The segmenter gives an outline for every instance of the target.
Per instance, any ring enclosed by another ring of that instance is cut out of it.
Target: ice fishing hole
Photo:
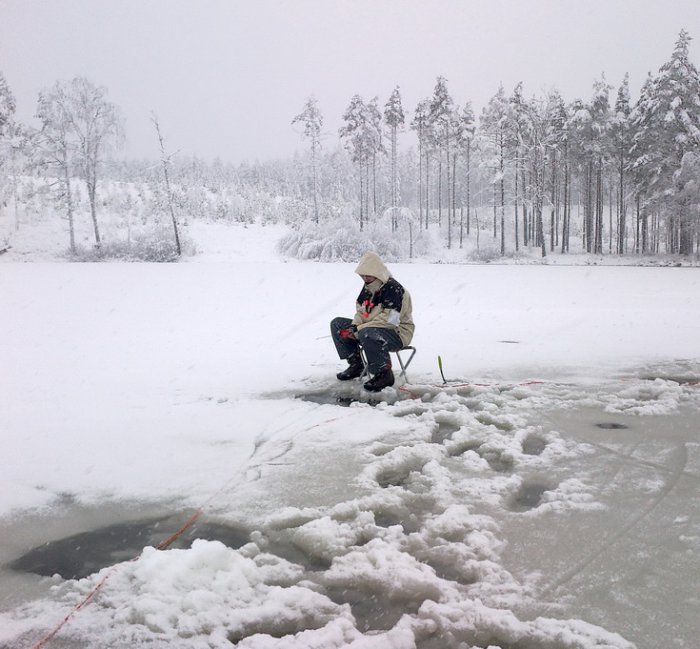
[[[295,398],[323,405],[335,405],[343,407],[349,407],[356,403],[360,403],[375,406],[382,402],[382,399],[359,393],[339,393],[335,391],[324,391],[322,392],[295,394]]]
[[[375,522],[377,526],[385,528],[392,527],[398,525],[403,526],[403,520],[401,517],[393,515],[388,513],[380,512],[375,512],[374,516]]]
[[[547,484],[533,481],[523,483],[518,491],[513,498],[510,504],[511,510],[521,512],[530,510],[538,507],[541,502],[543,494],[552,488]]]
[[[522,443],[522,449],[524,454],[529,455],[539,455],[543,452],[547,445],[547,442],[543,438],[536,435],[529,435]]]
[[[63,579],[77,579],[85,577],[103,568],[138,556],[145,546],[156,546],[177,531],[186,519],[181,516],[170,516],[118,523],[76,534],[35,547],[8,564],[12,570],[33,573],[44,576],[60,575]],[[249,531],[239,527],[213,522],[197,522],[171,543],[170,548],[189,548],[195,539],[217,540],[234,549],[240,548],[249,541]]]
[[[615,422],[602,422],[600,423],[596,423],[595,426],[601,429],[608,430],[624,430],[629,428],[627,425]]]

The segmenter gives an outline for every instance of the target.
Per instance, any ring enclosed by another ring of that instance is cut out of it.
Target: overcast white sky
[[[79,74],[108,89],[110,100],[120,107],[126,120],[126,156],[156,157],[158,144],[149,118],[152,111],[157,114],[171,150],[235,162],[288,156],[305,145],[289,124],[311,94],[316,96],[325,119],[328,146],[335,145],[343,111],[355,93],[368,100],[378,95],[382,107],[396,84],[400,86],[405,110],[412,113],[418,100],[431,95],[438,75],[445,76],[456,103],[471,100],[478,113],[502,81],[507,92],[522,80],[527,95],[541,95],[556,86],[567,100],[590,97],[593,82],[604,72],[616,89],[628,71],[634,100],[648,71],[654,72],[669,58],[681,27],[700,40],[700,0],[100,0],[0,0],[0,67],[18,102],[18,120],[32,124],[38,91]],[[700,46],[693,40],[690,57],[700,67]]]

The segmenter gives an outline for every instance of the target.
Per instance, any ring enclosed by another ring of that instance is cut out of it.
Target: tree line
[[[75,251],[74,214],[85,193],[96,248],[103,244],[98,210],[108,205],[101,185],[107,178],[149,186],[138,194],[109,199],[109,206],[140,213],[152,208],[168,215],[179,254],[178,222],[191,217],[275,221],[319,226],[350,219],[360,231],[383,219],[398,240],[406,228],[434,232],[449,249],[490,234],[490,245],[502,256],[528,247],[542,252],[582,250],[592,253],[691,254],[700,248],[700,77],[688,54],[690,35],[681,30],[669,61],[647,78],[636,101],[632,102],[627,75],[616,92],[603,76],[594,82],[591,99],[566,102],[555,89],[543,97],[527,98],[521,82],[508,92],[501,85],[477,118],[470,101],[457,105],[444,77],[438,77],[432,93],[409,111],[403,107],[399,86],[382,106],[377,97],[366,102],[358,93],[351,98],[331,147],[323,131],[323,114],[312,96],[291,122],[308,144],[307,150],[289,159],[235,165],[167,154],[157,119],[153,118],[161,151],[161,162],[116,159],[115,153],[124,135],[120,109],[109,101],[106,90],[80,77],[40,92],[37,104],[38,129],[24,126],[15,119],[15,99],[0,72],[0,207],[23,202],[18,180],[24,173],[44,177],[68,225],[70,249]]]
[[[68,224],[70,252],[76,254],[76,209],[80,203],[81,188],[86,189],[95,248],[99,250],[102,245],[101,225],[98,216],[98,187],[103,181],[107,166],[112,163],[115,150],[124,137],[123,122],[119,108],[107,99],[107,90],[82,77],[77,77],[68,82],[58,82],[51,88],[40,92],[37,100],[36,117],[41,125],[37,128],[27,127],[14,119],[16,103],[4,77],[0,72],[0,169],[3,173],[0,188],[6,195],[9,178],[16,215],[20,204],[19,179],[22,174],[37,174],[46,178],[55,203],[64,214]],[[161,152],[161,167],[165,188],[163,200],[150,202],[165,204],[172,218],[174,251],[179,257],[182,250],[169,175],[170,157],[166,152],[164,139],[157,118],[152,116]],[[14,226],[19,229],[19,215]],[[103,195],[102,203],[107,204]]]
[[[591,253],[692,253],[700,248],[700,186],[700,77],[689,57],[690,36],[684,29],[679,35],[669,61],[646,79],[636,103],[631,101],[628,74],[611,100],[612,87],[603,76],[594,82],[592,98],[567,103],[555,89],[545,97],[526,99],[521,82],[508,94],[501,85],[484,108],[477,123],[471,103],[455,104],[444,77],[438,77],[432,96],[418,102],[408,123],[398,86],[381,110],[377,96],[366,103],[358,94],[351,99],[338,134],[354,165],[360,229],[371,215],[383,210],[395,214],[401,197],[396,133],[410,128],[417,137],[416,169],[404,175],[417,185],[408,205],[416,210],[419,227],[426,229],[433,223],[445,228],[447,248],[470,233],[477,205],[484,223],[483,205],[488,202],[493,233],[502,254],[526,246],[537,246],[544,257],[548,250],[570,251],[575,215],[580,215],[581,249]],[[313,174],[317,179],[323,117],[313,96],[293,122],[306,124],[305,136],[311,141]],[[387,159],[389,198],[377,199],[379,161]],[[318,206],[318,183],[314,181],[310,193]]]

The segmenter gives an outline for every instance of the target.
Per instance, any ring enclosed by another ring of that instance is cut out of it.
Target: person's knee
[[[358,331],[358,338],[362,341],[369,341],[374,342],[378,344],[386,344],[384,331],[380,328],[376,327],[366,327]]]
[[[368,341],[374,341],[374,336],[372,335],[373,331],[373,327],[366,327],[357,331],[357,337],[360,343],[364,346]]]
[[[377,328],[369,327],[358,331],[358,340],[369,356],[373,356],[384,353],[388,350],[386,341],[382,334],[381,330]]]
[[[346,326],[347,318],[339,317],[337,317],[332,320],[330,324],[331,330],[338,330],[345,327]]]

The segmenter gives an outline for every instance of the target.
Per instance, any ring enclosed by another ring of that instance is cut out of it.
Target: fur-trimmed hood
[[[382,283],[386,283],[392,276],[388,269],[377,253],[369,251],[363,255],[355,271],[359,275],[368,275],[378,278]]]

